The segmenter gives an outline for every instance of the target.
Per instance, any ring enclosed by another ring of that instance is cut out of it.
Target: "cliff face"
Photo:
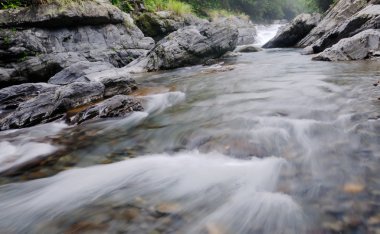
[[[24,82],[45,82],[53,75],[68,66],[79,61],[88,61],[95,62],[99,61],[111,63],[114,67],[123,67],[138,57],[147,53],[155,44],[153,39],[144,36],[142,32],[135,26],[132,17],[106,2],[96,1],[84,1],[80,3],[73,3],[67,6],[45,5],[34,7],[0,11],[0,88]]]
[[[341,0],[335,7],[331,9],[329,13],[316,28],[299,43],[300,48],[307,46],[304,53],[319,53],[339,42],[342,39],[351,37],[359,33],[369,29],[375,29],[380,28],[380,5],[377,5],[378,1],[373,1],[369,2],[361,0],[362,1],[355,1],[351,3],[345,0]]]
[[[316,42],[320,38],[331,30],[333,30],[345,21],[362,9],[367,5],[367,0],[340,0],[335,6],[328,11],[326,15],[318,25],[305,37],[296,45],[299,47],[304,47],[309,46]]]
[[[351,60],[366,59],[376,57],[380,54],[380,49],[377,45],[379,41],[377,32],[380,28],[380,0],[340,0],[335,6],[331,8],[319,23],[305,36],[297,43],[289,46],[304,48],[303,54],[312,54],[323,53],[314,59],[330,61]],[[289,41],[295,35],[300,35],[300,33],[289,30],[284,30],[279,33],[274,40],[280,38],[284,41]],[[293,21],[287,28],[293,28],[297,21]],[[305,21],[300,23],[306,25]],[[341,43],[342,39],[346,39]],[[327,51],[326,53],[322,52]]]
[[[139,111],[143,109],[139,101],[127,96],[138,87],[130,72],[135,71],[150,71],[204,63],[206,59],[219,58],[226,52],[235,50],[239,37],[239,31],[234,22],[211,23],[206,20],[194,19],[189,21],[190,26],[180,24],[172,29],[164,22],[160,30],[160,39],[157,43],[150,37],[146,37],[131,17],[114,6],[107,0],[83,0],[64,5],[50,4],[0,11],[0,130],[26,127],[57,120],[64,120],[71,124],[78,124],[91,119],[113,117],[124,117],[133,111]],[[70,112],[74,112],[84,107],[84,112],[72,117]],[[255,34],[242,34],[242,38],[252,40]],[[169,17],[166,21],[177,25],[176,21]],[[254,28],[253,24],[244,23],[243,27]]]

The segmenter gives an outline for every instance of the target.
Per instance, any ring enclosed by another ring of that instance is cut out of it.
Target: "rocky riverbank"
[[[380,42],[378,36],[380,25],[380,2],[375,0],[370,1],[360,0],[340,0],[332,7],[320,21],[310,16],[301,15],[294,20],[285,28],[270,42],[264,46],[269,48],[280,47],[295,47],[304,48],[303,54],[317,54],[314,58],[315,60],[334,61],[340,61],[370,59],[375,59],[379,56],[380,48]]]
[[[136,99],[127,96],[138,88],[130,73],[154,71],[192,65],[201,64],[210,59],[216,59],[235,49],[237,45],[254,43],[256,35],[255,27],[249,20],[236,17],[225,19],[221,18],[212,22],[192,16],[178,16],[169,12],[143,12],[133,18],[128,14],[123,12],[106,0],[73,2],[66,5],[48,4],[0,11],[0,103],[0,130],[28,127],[38,124],[59,120],[64,120],[71,124],[81,123],[93,118],[123,117],[134,111],[141,111],[142,107]],[[74,110],[79,110],[75,114],[67,115]]]

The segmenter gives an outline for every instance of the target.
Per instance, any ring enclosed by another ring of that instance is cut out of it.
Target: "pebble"
[[[139,210],[140,209],[134,208],[130,208],[126,209],[123,213],[124,218],[129,221],[130,220],[132,220],[138,217],[140,213]]]
[[[222,229],[221,227],[214,223],[209,223],[207,224],[206,225],[206,229],[208,234],[225,234],[225,233]]]
[[[76,234],[84,233],[90,231],[97,231],[100,233],[101,230],[104,230],[109,226],[105,224],[98,224],[82,221],[84,222],[79,222],[71,226],[65,233]]]
[[[207,74],[212,73],[225,72],[234,70],[237,67],[232,65],[228,65],[226,66],[214,66],[207,69],[203,71],[202,72],[202,73],[206,73]]]
[[[354,216],[344,216],[343,219],[344,222],[348,227],[355,228],[361,225],[362,224],[362,220],[358,217]]]
[[[168,215],[172,214],[177,213],[181,210],[181,206],[175,203],[161,203],[155,207],[156,212],[163,215]]]
[[[348,183],[343,186],[343,191],[346,193],[352,194],[356,194],[360,193],[364,191],[365,187],[363,184],[355,183]]]
[[[373,225],[379,225],[380,223],[380,214],[377,214],[377,215],[370,217],[368,221],[367,220],[367,224],[372,226]]]
[[[326,222],[322,224],[322,227],[325,229],[330,230],[336,232],[341,232],[343,229],[343,223],[339,221],[335,222]]]

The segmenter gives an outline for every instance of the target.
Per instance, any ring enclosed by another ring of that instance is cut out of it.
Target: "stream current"
[[[188,67],[169,71],[137,75],[136,79],[141,88],[134,95],[143,101],[145,112],[137,112],[126,118],[92,122],[71,128],[63,123],[53,123],[25,129],[0,132],[0,173],[33,160],[47,159],[36,168],[26,169],[24,174],[15,176],[4,175],[0,182],[0,233],[206,233],[210,234],[249,233],[287,234],[298,233],[380,233],[380,111],[379,90],[371,85],[380,79],[379,64],[374,61],[333,63],[311,61],[311,57],[301,55],[297,49],[270,49],[255,53],[248,53],[238,57],[225,59],[221,65]],[[259,26],[259,39],[261,44],[274,35],[279,26]],[[221,71],[224,65],[231,69]]]

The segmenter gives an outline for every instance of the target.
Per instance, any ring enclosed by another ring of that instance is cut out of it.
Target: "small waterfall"
[[[257,25],[256,27],[258,36],[257,37],[257,45],[261,46],[263,45],[275,36],[278,31],[283,25],[284,24],[272,24],[268,25]]]

